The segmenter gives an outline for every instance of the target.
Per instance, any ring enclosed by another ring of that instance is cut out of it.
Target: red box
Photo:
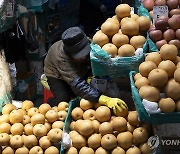
[[[51,91],[44,88],[44,103],[47,103],[48,98],[53,97],[54,97]]]

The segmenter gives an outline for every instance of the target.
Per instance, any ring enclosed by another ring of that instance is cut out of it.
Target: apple
[[[152,152],[152,150],[148,144],[149,143],[144,143],[139,146],[141,147],[139,147],[142,154],[151,154]]]
[[[24,115],[23,118],[23,125],[25,125],[31,122],[31,118],[27,115]]]
[[[39,146],[34,146],[34,147],[30,149],[29,154],[43,154],[43,149]]]
[[[87,100],[82,98],[80,101],[80,105],[81,109],[83,109],[85,111],[89,109],[92,109],[94,105],[95,104]]]
[[[127,131],[128,132],[122,132],[118,134],[117,139],[120,147],[121,147],[126,150],[126,149],[130,148],[133,142],[133,137],[132,133]]]
[[[67,113],[68,109],[68,105],[70,105],[66,102],[60,102],[58,105],[58,111],[66,111]]]
[[[129,148],[126,152],[126,154],[141,154],[141,152],[139,148],[135,146],[133,146]]]
[[[63,129],[64,123],[65,122],[60,121],[56,121],[52,124],[52,128],[56,128]]]
[[[22,147],[23,145],[23,140],[21,136],[19,135],[15,135],[11,137],[10,142],[11,147],[16,149]]]
[[[91,109],[89,109],[85,111],[83,115],[83,119],[86,120],[96,120],[95,114],[95,110]]]
[[[29,100],[26,100],[22,102],[22,109],[26,111],[27,111],[31,108],[35,106],[34,105],[33,102]]]
[[[36,137],[34,136],[36,135],[29,135],[25,137],[24,142],[24,146],[30,149],[31,148],[38,145],[38,141]]]
[[[42,104],[41,106],[40,104],[39,111],[40,113],[44,115],[45,115],[47,111],[51,110],[51,106],[48,104]]]
[[[136,143],[140,143],[138,144],[145,143],[148,139],[148,133],[146,129],[142,127],[140,127],[136,128],[133,132],[133,138],[135,142]]]
[[[2,154],[14,154],[14,152],[13,148],[8,146],[9,147],[5,147],[2,152]]]
[[[50,147],[51,146],[51,142],[48,136],[44,136],[40,138],[39,143],[40,147],[44,149],[46,149]]]
[[[77,135],[81,135],[76,131],[70,131],[69,136],[70,134],[70,138],[72,138]]]
[[[4,122],[9,123],[10,122],[9,119],[9,114],[3,114],[5,115],[1,115],[0,118],[0,124]]]
[[[51,123],[56,122],[54,121],[58,120],[59,116],[58,118],[58,112],[57,112],[54,110],[49,110],[45,115],[46,120]]]
[[[16,110],[16,107],[14,105],[9,103],[10,104],[6,104],[2,109],[2,113],[3,115],[6,114],[10,114],[12,112],[10,111]]]
[[[24,131],[26,135],[33,135],[33,126],[29,123],[24,126]]]
[[[140,124],[140,123],[138,119],[138,115],[137,111],[130,111],[128,115],[128,118],[127,118],[130,125],[136,126]]]
[[[0,124],[0,133],[5,133],[9,134],[10,132],[11,125],[8,123],[4,123],[6,122]]]
[[[47,133],[47,128],[42,124],[36,124],[33,128],[33,132],[35,136],[39,138],[46,135]]]
[[[22,135],[24,130],[24,128],[23,124],[19,123],[16,123],[12,125],[10,131],[12,134],[13,135]]]
[[[28,116],[32,117],[34,115],[38,113],[39,113],[39,112],[38,108],[34,107],[33,107],[29,109],[28,112]]]
[[[23,115],[27,115],[27,112],[26,111],[22,109],[17,109],[22,112]]]
[[[69,147],[71,148],[67,149],[66,154],[78,154],[78,150],[74,147]]]
[[[126,153],[124,149],[120,147],[117,147],[113,149],[112,154],[125,154]]]
[[[57,142],[61,141],[62,137],[62,130],[57,128],[54,128],[50,130],[47,135],[49,138],[51,142]]]
[[[29,154],[29,149],[28,148],[24,146],[25,147],[18,148],[15,152],[15,154]]]
[[[66,117],[67,113],[66,111],[60,111],[59,110],[58,115],[60,121],[64,121]]]
[[[7,146],[9,144],[10,138],[8,134],[6,133],[0,133],[0,146]]]
[[[76,107],[72,110],[71,115],[73,119],[74,120],[78,120],[83,118],[83,114],[84,112],[80,107]]]
[[[39,113],[36,114],[31,117],[31,123],[33,126],[37,124],[44,124],[45,122],[45,116],[43,114]]]
[[[92,148],[86,147],[82,147],[79,152],[79,154],[83,154],[87,153],[90,154],[94,154],[94,150]]]
[[[50,146],[52,147],[47,148],[44,153],[45,154],[59,154],[59,150],[54,146]]]
[[[9,116],[9,117],[11,124],[19,123],[23,122],[23,115],[21,111],[17,110],[13,110],[13,112],[12,110]]]

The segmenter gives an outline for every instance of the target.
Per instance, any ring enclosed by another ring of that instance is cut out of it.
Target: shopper
[[[94,88],[89,84],[87,82],[87,77],[91,74],[90,59],[90,41],[82,30],[78,27],[71,27],[64,31],[61,37],[62,40],[55,43],[51,46],[45,59],[44,66],[44,73],[46,74],[50,88],[54,96],[54,98],[49,99],[47,102],[53,106],[57,105],[59,102],[64,101],[69,102],[71,98],[71,94],[76,93],[74,94],[90,101],[95,103],[99,103],[107,106],[113,109],[114,112],[123,110],[127,108],[125,102],[118,98],[112,98],[101,94],[98,90]]]

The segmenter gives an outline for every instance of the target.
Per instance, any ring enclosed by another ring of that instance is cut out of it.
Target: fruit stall
[[[93,103],[83,98],[77,97],[68,102],[61,102],[56,106],[52,107],[46,103],[42,104],[38,107],[35,106],[32,100],[24,100],[20,103],[0,103],[0,154],[71,154],[135,154],[165,154],[166,152],[175,154],[179,153],[178,145],[171,146],[170,142],[176,139],[179,141],[180,133],[179,129],[180,123],[180,22],[180,1],[176,0],[145,0],[136,2],[133,8],[126,4],[119,4],[114,11],[114,16],[107,18],[97,30],[92,37],[90,46],[91,50],[90,55],[90,60],[93,74],[97,80],[106,80],[112,85],[105,90],[107,92],[120,95],[120,98],[126,102],[128,109],[115,113],[109,108],[98,103]],[[168,139],[169,145],[165,144]],[[8,88],[7,96],[10,90]],[[102,86],[101,84],[95,86]],[[2,76],[0,71],[0,77]]]

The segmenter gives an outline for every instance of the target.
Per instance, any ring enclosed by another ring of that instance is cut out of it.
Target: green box
[[[99,45],[91,43],[90,48],[91,46],[90,61],[91,59],[92,72],[94,76],[101,76],[99,77],[108,76],[113,78],[120,77],[127,77],[129,76],[129,72],[134,70],[137,71],[138,71],[139,64],[143,62],[145,58],[145,54],[147,50],[147,41],[144,45],[144,53],[138,56],[127,57],[123,57],[111,58],[109,54],[100,47]]]
[[[163,113],[149,114],[147,113],[142,103],[142,99],[140,98],[139,93],[136,87],[135,86],[133,76],[134,78],[134,75],[138,72],[132,71],[129,74],[131,87],[132,95],[136,108],[137,111],[139,116],[140,120],[141,121],[152,124],[156,124],[171,123],[180,123],[180,112],[167,113]]]
[[[70,131],[70,124],[72,121],[71,113],[74,108],[79,106],[80,104],[80,99],[81,98],[77,97],[76,98],[70,101],[69,103],[68,112],[64,123],[63,132],[65,132],[69,133]],[[64,150],[63,146],[61,146],[60,153],[61,154],[65,154],[65,148]]]

